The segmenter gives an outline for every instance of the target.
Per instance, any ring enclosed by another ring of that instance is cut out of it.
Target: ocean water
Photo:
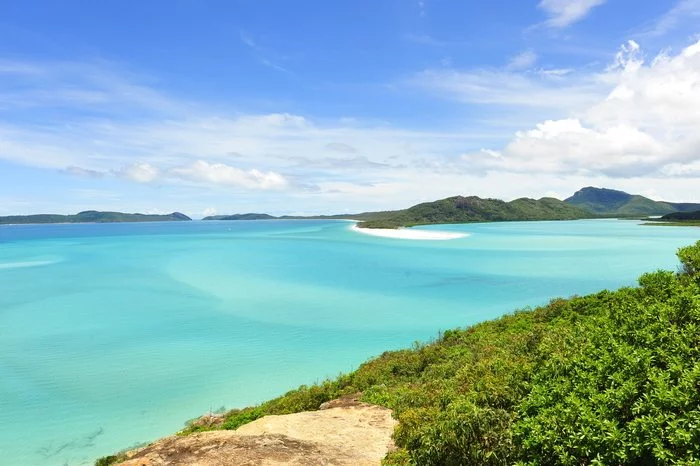
[[[373,237],[350,231],[350,223],[339,221],[272,221],[0,226],[0,463],[11,465],[90,465],[97,457],[178,431],[186,420],[212,410],[252,405],[298,386],[350,371],[371,356],[435,337],[439,331],[490,319],[516,309],[545,303],[551,298],[634,284],[642,271],[677,268],[675,249],[700,240],[700,228],[640,226],[634,221],[599,220],[591,221],[497,223],[422,227],[470,234],[451,241],[416,241]]]

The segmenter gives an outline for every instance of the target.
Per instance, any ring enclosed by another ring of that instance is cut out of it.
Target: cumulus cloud
[[[675,55],[663,53],[648,61],[644,59],[638,43],[632,41],[622,46],[613,63],[598,79],[602,82],[614,84],[606,96],[574,118],[543,121],[532,129],[517,132],[515,136],[500,152],[503,156],[497,159],[484,157],[482,153],[472,153],[465,157],[468,163],[486,170],[504,170],[561,174],[604,175],[616,177],[652,176],[697,176],[700,151],[700,136],[697,132],[700,116],[700,42],[690,45]]]
[[[160,170],[156,167],[148,163],[140,162],[123,168],[115,172],[118,175],[139,183],[149,183],[154,181],[160,176]]]
[[[267,190],[282,189],[287,187],[289,183],[281,174],[270,171],[266,173],[256,169],[246,170],[218,163],[211,164],[203,160],[199,160],[189,166],[174,168],[169,171],[169,175],[183,179],[225,186]]]
[[[554,28],[563,28],[581,20],[595,7],[602,5],[607,0],[541,0],[538,7],[546,12],[549,17],[545,24]]]

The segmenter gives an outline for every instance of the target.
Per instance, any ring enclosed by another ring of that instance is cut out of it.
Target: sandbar
[[[461,233],[441,231],[421,230],[405,228],[395,229],[386,229],[360,228],[356,225],[352,225],[351,229],[356,232],[369,235],[387,238],[413,240],[449,240],[467,237],[469,235],[465,233]]]

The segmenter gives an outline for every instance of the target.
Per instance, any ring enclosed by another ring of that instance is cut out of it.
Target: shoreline
[[[386,238],[409,240],[435,240],[439,241],[450,240],[468,237],[470,235],[466,233],[461,233],[441,231],[416,230],[404,228],[396,229],[379,229],[361,228],[355,223],[350,229],[355,232],[367,235]]]

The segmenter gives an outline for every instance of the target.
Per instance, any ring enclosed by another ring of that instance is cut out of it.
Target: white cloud
[[[538,58],[537,54],[531,50],[527,50],[513,57],[508,63],[507,68],[513,70],[519,70],[531,68],[536,62]]]
[[[541,0],[538,7],[546,12],[549,17],[545,24],[554,28],[563,28],[581,20],[595,7],[602,5],[607,0]]]
[[[189,166],[174,168],[169,171],[168,175],[183,179],[225,186],[267,190],[284,189],[290,184],[281,174],[270,171],[266,173],[256,169],[249,170],[245,170],[219,163],[211,164],[205,161],[199,160]]]
[[[149,183],[154,181],[159,178],[160,170],[156,167],[148,163],[139,162],[124,168],[115,173],[138,183]]]
[[[466,158],[471,165],[487,170],[508,170],[520,172],[589,175],[604,175],[614,177],[657,176],[698,176],[698,159],[700,155],[700,135],[696,132],[700,121],[700,42],[690,45],[674,56],[664,53],[649,61],[644,61],[638,43],[630,42],[623,46],[615,58],[615,63],[599,76],[598,81],[614,84],[606,96],[574,118],[545,121],[536,125],[534,129],[519,132],[502,150],[503,157],[496,160],[475,152]]]
[[[574,70],[570,68],[558,68],[553,69],[542,69],[537,71],[541,75],[551,79],[559,79],[574,72]]]
[[[206,207],[202,212],[202,216],[204,217],[217,215],[218,212],[216,208],[214,207]]]
[[[466,71],[435,69],[423,71],[409,80],[409,84],[465,103],[476,104],[489,104],[513,107],[518,106],[549,109],[563,109],[567,111],[574,111],[591,105],[607,92],[605,86],[592,75],[579,75],[575,73],[559,73],[557,80],[544,73],[517,72],[512,70],[475,69]]]
[[[700,178],[700,160],[696,160],[688,163],[673,163],[663,166],[661,170],[662,174],[666,175],[670,177],[691,177]]]

